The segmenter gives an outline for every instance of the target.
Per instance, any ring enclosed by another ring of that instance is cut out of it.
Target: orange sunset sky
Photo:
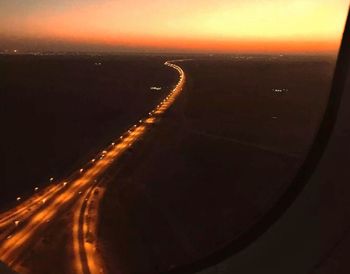
[[[28,50],[42,49],[49,50],[72,49],[77,50],[128,50],[212,52],[310,52],[314,53],[325,52],[333,52],[338,49],[349,6],[349,0],[199,0],[85,0],[0,0],[0,48],[16,48]]]

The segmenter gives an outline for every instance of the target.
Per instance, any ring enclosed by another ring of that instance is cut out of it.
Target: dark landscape
[[[287,191],[310,146],[323,114],[328,97],[335,61],[334,56],[262,56],[258,55],[178,56],[115,55],[5,56],[1,57],[1,72],[5,80],[1,82],[2,120],[2,152],[5,166],[2,176],[2,196],[1,205],[5,208],[16,203],[17,195],[31,195],[34,187],[48,185],[50,176],[58,181],[76,170],[139,119],[144,117],[171,90],[178,79],[178,75],[163,64],[166,60],[183,59],[176,62],[186,73],[185,88],[175,102],[145,136],[137,142],[100,177],[107,190],[102,200],[98,230],[99,246],[109,273],[154,273],[165,272],[205,257],[233,242],[243,233],[252,228],[273,206],[280,196]],[[70,268],[71,251],[67,251],[71,241],[70,230],[60,228],[73,227],[74,212],[67,212],[72,203],[60,210],[56,218],[43,228],[30,252],[22,254],[19,268],[30,269],[32,273],[68,273]],[[162,90],[150,90],[152,86],[162,87]],[[47,259],[42,261],[43,253]]]
[[[142,117],[166,94],[177,78],[176,73],[163,65],[165,58],[153,56],[93,55],[49,55],[45,56],[23,55],[0,55],[1,125],[1,152],[3,162],[1,176],[1,194],[0,207],[14,201],[17,196],[32,195],[34,187],[49,185],[51,176],[58,181],[76,170],[99,150],[120,134],[133,123]],[[150,86],[160,86],[163,90],[156,91],[150,90]]]
[[[181,96],[152,133],[148,135],[129,161],[113,176],[103,203],[100,227],[100,236],[104,244],[111,273],[121,269],[123,273],[146,273],[165,272],[205,257],[232,242],[259,221],[289,187],[310,146],[323,114],[328,97],[335,61],[335,57],[323,56],[220,56],[180,62],[187,75],[187,84]]]

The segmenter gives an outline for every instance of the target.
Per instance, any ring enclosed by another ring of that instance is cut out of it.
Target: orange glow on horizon
[[[338,49],[349,5],[349,0],[293,0],[289,1],[279,0],[246,1],[240,0],[224,0],[219,3],[212,0],[180,0],[176,1],[156,0],[150,2],[145,0],[131,1],[122,0],[118,1],[109,1],[105,0],[84,2],[79,0],[72,2],[62,0],[61,7],[41,6],[28,12],[18,11],[11,15],[1,13],[0,3],[0,34],[22,38],[36,39],[43,41],[56,41],[92,45],[100,45],[105,48],[122,47],[129,49],[140,49],[227,52],[333,52]]]

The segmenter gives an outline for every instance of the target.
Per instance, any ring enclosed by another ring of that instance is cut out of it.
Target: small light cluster
[[[277,88],[273,88],[272,91],[276,93],[283,93],[288,92],[288,89],[286,88],[281,88],[283,89]]]

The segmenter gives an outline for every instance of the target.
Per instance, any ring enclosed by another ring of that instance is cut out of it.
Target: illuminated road
[[[179,81],[166,97],[144,119],[140,120],[116,140],[115,140],[92,160],[66,180],[61,182],[54,182],[49,186],[41,191],[34,187],[35,195],[22,202],[20,197],[16,198],[19,204],[14,208],[0,214],[0,259],[11,268],[19,272],[30,272],[30,269],[22,269],[21,264],[23,255],[30,251],[42,232],[49,227],[53,220],[63,213],[72,212],[73,216],[71,231],[73,261],[69,263],[73,273],[106,273],[101,252],[98,245],[97,232],[99,203],[106,189],[102,179],[103,175],[113,162],[129,149],[160,119],[162,115],[172,104],[182,90],[185,83],[185,75],[183,70],[172,62],[182,60],[166,61],[164,64],[176,70],[179,74]]]

